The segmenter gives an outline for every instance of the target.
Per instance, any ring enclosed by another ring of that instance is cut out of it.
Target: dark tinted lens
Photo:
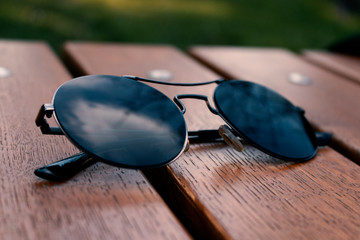
[[[226,121],[246,140],[262,150],[272,155],[283,159],[296,160],[306,160],[312,157],[316,153],[317,145],[316,147],[314,132],[299,109],[277,93],[263,86],[250,82],[233,80],[221,83],[216,89],[214,95],[214,101],[222,117]]]
[[[166,96],[157,90],[140,82],[122,77],[108,76],[101,75],[81,77],[70,81],[62,85],[57,91],[54,98],[55,115],[60,126],[68,137],[81,149],[98,157],[111,164],[128,167],[142,167],[159,166],[167,163],[177,157],[183,150],[187,136],[186,125],[182,114],[174,103]]]

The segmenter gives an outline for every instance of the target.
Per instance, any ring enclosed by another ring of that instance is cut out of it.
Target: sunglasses
[[[272,156],[283,160],[299,162],[308,160],[315,156],[318,146],[328,145],[332,134],[315,132],[305,117],[305,112],[274,91],[264,86],[251,82],[239,80],[227,80],[221,79],[207,82],[195,83],[176,83],[164,82],[132,76],[89,75],[73,79],[60,86],[55,93],[51,104],[45,104],[41,107],[36,120],[36,124],[41,130],[43,134],[64,135],[82,152],[78,154],[34,170],[38,177],[53,181],[63,181],[73,176],[81,170],[98,161],[120,167],[140,169],[163,166],[179,157],[188,147],[189,143],[199,143],[224,141],[240,152],[243,148],[243,143],[249,144]],[[181,100],[186,98],[199,99],[205,101],[209,110],[214,114],[219,115],[226,123],[217,130],[188,131],[184,117],[186,109]],[[176,95],[173,101],[158,90],[144,83],[144,82],[176,86],[198,86],[212,84],[217,84],[213,96],[214,107],[210,102],[208,96],[192,94]],[[46,119],[53,117],[59,127],[51,127]]]

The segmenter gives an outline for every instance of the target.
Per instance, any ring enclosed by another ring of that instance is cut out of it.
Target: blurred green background
[[[173,44],[180,48],[184,49],[192,45],[224,45],[282,47],[297,51],[306,48],[323,48],[333,42],[360,31],[360,14],[355,7],[346,7],[346,1],[336,0],[208,0],[61,0],[57,1],[45,0],[1,0],[0,17],[0,39],[27,39],[46,40],[58,53],[65,40],[107,41],[133,43],[158,43]]]

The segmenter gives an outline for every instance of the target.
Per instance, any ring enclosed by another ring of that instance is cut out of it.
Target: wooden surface
[[[166,167],[146,172],[148,177],[195,236],[230,239],[357,239],[360,234],[360,170],[359,166],[328,147],[322,148],[314,159],[302,164],[294,164],[283,162],[268,156],[247,145],[245,152],[239,153],[223,144],[195,144],[176,161]],[[164,69],[170,71],[173,77],[170,81],[183,82],[195,82],[211,80],[219,77],[189,57],[171,47],[81,43],[68,43],[65,48],[70,64],[79,66],[82,74],[104,74],[119,75],[130,74],[145,77],[154,69]],[[185,116],[189,130],[216,128],[224,122],[210,113],[203,102],[194,100],[186,100],[187,112]],[[214,86],[204,86],[195,88],[159,87],[169,95],[180,93],[195,93],[207,94],[211,96]],[[269,74],[261,70],[264,66],[251,59],[247,59],[245,69],[252,68],[256,77],[256,71],[260,71],[265,77]],[[278,66],[279,75],[284,74]],[[293,70],[298,70],[296,63]],[[281,60],[276,64],[284,64]]]
[[[50,102],[54,92],[60,84],[72,78],[55,57],[53,53],[44,43],[0,41],[0,66],[11,70],[11,77],[0,78],[0,187],[0,239],[187,239],[188,235],[161,198],[139,171],[120,169],[102,164],[97,164],[81,173],[73,179],[63,183],[53,184],[38,178],[33,174],[34,169],[43,165],[74,154],[78,151],[62,136],[44,136],[36,126],[34,120],[41,104]]]
[[[305,50],[303,54],[304,59],[310,62],[315,65],[317,65],[335,73],[339,74],[355,82],[360,84],[360,58],[352,56],[335,53],[317,50]]]
[[[339,150],[360,164],[360,139],[358,134],[360,131],[360,110],[359,106],[360,98],[360,85],[354,83],[304,61],[288,51],[280,49],[244,48],[228,47],[195,47],[190,52],[199,59],[223,74],[228,77],[249,80],[261,83],[277,91],[289,99],[295,104],[300,106],[306,110],[306,115],[313,125],[315,125],[319,130],[330,132],[334,134],[334,146]],[[311,84],[307,85],[298,85],[290,82],[289,77],[291,73],[297,73],[307,77],[311,80]]]

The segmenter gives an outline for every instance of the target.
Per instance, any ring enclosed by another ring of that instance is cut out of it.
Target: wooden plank
[[[324,68],[328,70],[341,75],[355,82],[360,84],[360,58],[358,57],[335,53],[325,51],[315,50],[307,50],[303,52],[303,58],[308,61],[314,64]]]
[[[334,133],[333,142],[333,146],[350,158],[359,163],[360,161],[360,139],[357,134],[360,130],[359,120],[360,118],[360,109],[357,104],[360,102],[360,86],[308,63],[302,60],[295,55],[286,50],[278,49],[245,48],[229,47],[196,47],[191,50],[191,54],[229,78],[241,78],[261,83],[279,92],[296,104],[304,108],[309,119],[315,127],[321,130]],[[311,80],[310,85],[303,85],[295,84],[289,81],[290,75],[296,73]]]
[[[139,171],[120,169],[102,164],[95,165],[69,181],[55,184],[37,178],[33,173],[34,169],[43,165],[74,154],[78,151],[62,136],[45,136],[41,134],[34,121],[41,104],[51,101],[52,95],[59,85],[72,78],[45,43],[37,42],[0,41],[0,65],[4,74],[5,68],[11,71],[11,75],[7,77],[0,77],[0,193],[0,239],[142,239],[146,238],[161,239],[185,239],[189,238],[187,234],[155,190],[147,181]]]
[[[202,144],[194,145],[176,161],[166,167],[147,171],[147,176],[162,193],[172,207],[197,238],[235,239],[356,239],[360,233],[360,207],[357,203],[360,198],[360,167],[328,147],[323,148],[313,160],[302,164],[287,163],[268,156],[249,146],[246,147],[245,152],[239,153],[223,144],[217,144]],[[68,59],[80,66],[84,74],[102,74],[119,75],[130,74],[145,77],[155,69],[164,69],[171,72],[173,82],[195,82],[212,80],[219,77],[211,71],[177,50],[168,46],[152,46],[86,43],[68,43],[65,47]],[[203,102],[188,99],[185,103],[187,107],[186,120],[190,130],[215,128],[224,122],[210,113]],[[181,93],[197,93],[211,95],[215,86],[206,86],[187,88],[157,86],[170,96]],[[257,63],[252,62],[254,70]]]

